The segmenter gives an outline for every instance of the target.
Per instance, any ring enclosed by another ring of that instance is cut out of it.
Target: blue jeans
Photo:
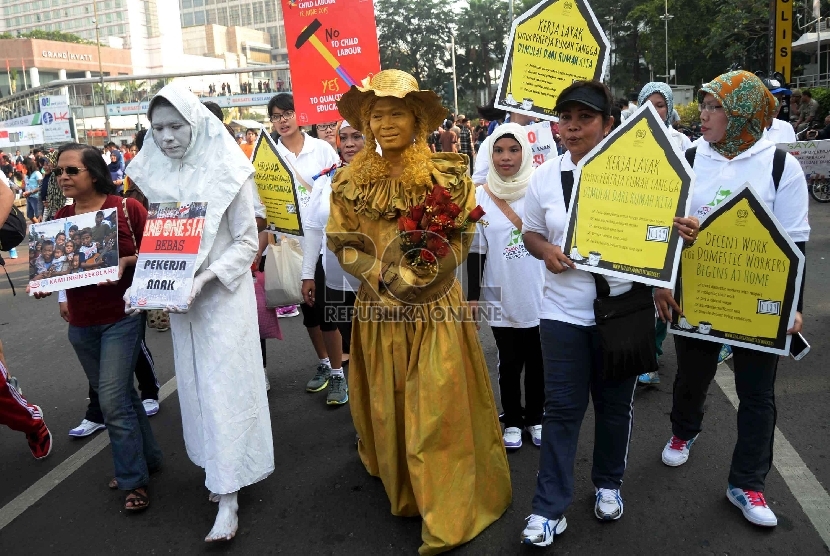
[[[580,429],[588,403],[589,392],[593,401],[595,416],[595,430],[592,475],[592,481],[597,488],[619,489],[626,466],[630,437],[633,424],[633,398],[637,377],[620,380],[607,380],[603,378],[603,359],[599,335],[595,327],[578,326],[558,321],[542,319],[540,325],[545,381],[545,413],[543,418],[542,441],[536,491],[532,503],[533,513],[549,519],[559,519],[572,502],[574,486],[574,465]]]
[[[156,442],[141,401],[133,385],[133,371],[138,353],[138,347],[143,319],[135,316],[124,318],[113,324],[80,327],[70,325],[68,336],[92,387],[98,394],[104,421],[110,437],[116,479],[121,490],[131,490],[146,486],[149,481],[149,472],[160,468],[162,463],[162,453]]]

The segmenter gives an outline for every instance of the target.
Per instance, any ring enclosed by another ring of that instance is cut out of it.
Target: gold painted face
[[[403,99],[392,97],[385,97],[379,99],[375,104],[370,114],[370,128],[384,153],[400,152],[406,149],[413,141],[416,119],[414,114],[407,106]]]

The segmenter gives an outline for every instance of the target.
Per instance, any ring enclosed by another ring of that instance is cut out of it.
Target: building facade
[[[242,27],[257,30],[268,34],[271,48],[271,63],[288,63],[286,41],[282,9],[280,0],[178,0],[182,28],[212,24],[227,27]],[[278,71],[274,79],[289,86],[290,78],[288,71]]]

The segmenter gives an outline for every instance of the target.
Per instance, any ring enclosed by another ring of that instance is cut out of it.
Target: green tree
[[[94,44],[94,43],[86,40],[77,35],[70,33],[66,33],[59,31],[54,31],[34,30],[31,31],[14,35],[8,32],[0,33],[0,39],[26,38],[48,40],[71,43],[84,44]]]
[[[446,3],[439,0],[421,0],[414,2],[407,0],[378,0],[375,5],[382,69],[399,69],[415,76],[421,88],[437,90],[447,78],[446,62],[447,56],[446,46],[450,41],[450,27],[447,16],[449,11]]]
[[[493,76],[501,69],[505,54],[507,38],[510,31],[510,24],[508,20],[508,2],[504,0],[469,0],[469,4],[462,9],[458,22],[456,44],[458,52],[456,63],[460,93],[476,102],[475,93],[484,89],[489,100],[494,83]]]
[[[146,81],[129,81],[123,83],[122,87],[118,94],[119,102],[138,102],[145,93]]]

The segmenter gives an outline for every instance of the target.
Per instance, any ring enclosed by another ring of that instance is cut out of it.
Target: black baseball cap
[[[604,114],[609,114],[611,107],[607,105],[607,100],[605,96],[598,91],[588,87],[578,87],[568,92],[564,95],[560,95],[553,110],[559,113],[566,103],[574,102],[579,103]]]

